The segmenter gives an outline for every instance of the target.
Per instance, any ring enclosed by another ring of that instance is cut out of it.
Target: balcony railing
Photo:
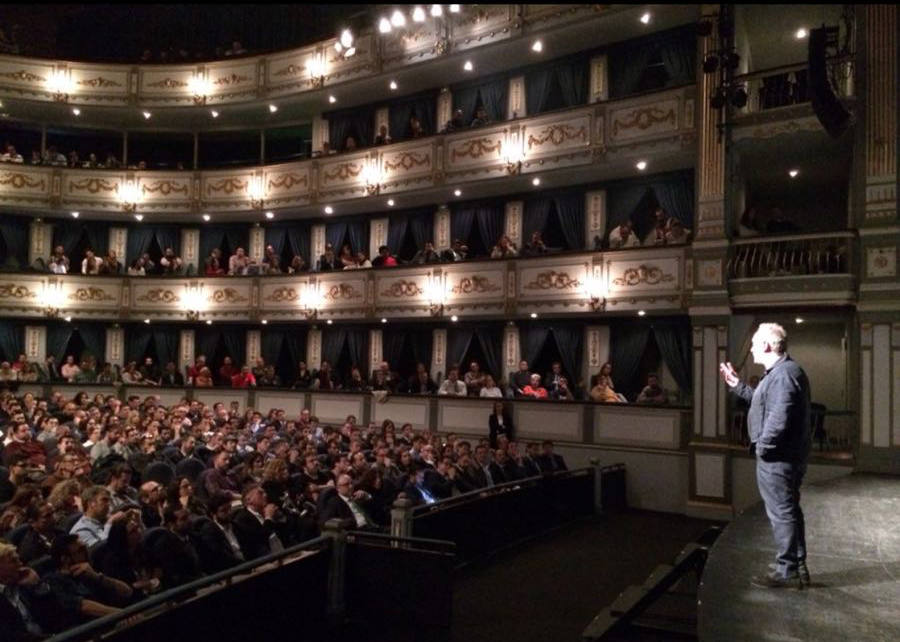
[[[738,112],[738,116],[763,112],[773,109],[806,103],[811,100],[811,90],[808,73],[808,63],[804,62],[755,72],[737,76],[735,82],[745,82],[748,98],[747,106]],[[827,64],[828,77],[832,87],[839,98],[848,98],[855,95],[854,82],[855,63],[851,56],[830,59]]]
[[[245,212],[344,202],[381,194],[386,195],[569,167],[604,166],[652,153],[655,158],[694,152],[695,87],[687,86],[641,96],[552,112],[446,135],[439,135],[310,160],[267,166],[201,171],[149,171],[73,169],[11,164],[0,164],[0,205],[45,210],[148,214],[222,213]]]

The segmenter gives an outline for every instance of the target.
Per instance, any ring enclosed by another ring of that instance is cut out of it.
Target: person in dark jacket
[[[514,438],[514,426],[513,421],[505,405],[502,401],[498,401],[493,404],[493,411],[489,418],[489,441],[492,449],[497,449],[498,446],[497,441],[499,435],[505,435],[511,442]]]
[[[199,518],[192,527],[192,536],[203,570],[209,574],[217,573],[237,565],[245,561],[238,541],[231,526],[231,498],[224,494],[216,494],[208,502],[209,518]]]
[[[809,583],[809,574],[806,565],[805,522],[800,505],[800,486],[805,473],[810,446],[810,385],[805,372],[787,353],[787,337],[783,327],[773,323],[762,323],[752,338],[751,352],[754,362],[765,367],[765,373],[754,390],[741,381],[731,363],[720,363],[720,376],[736,395],[751,404],[747,416],[751,452],[756,456],[758,486],[772,527],[777,551],[774,570],[771,574],[752,577],[751,584],[765,588],[801,588]]]

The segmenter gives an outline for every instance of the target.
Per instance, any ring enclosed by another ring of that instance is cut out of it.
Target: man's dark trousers
[[[776,561],[778,575],[785,578],[796,576],[799,563],[806,561],[805,525],[804,517],[800,504],[800,486],[806,470],[806,463],[782,461],[765,461],[757,455],[757,482],[773,532],[777,550]]]

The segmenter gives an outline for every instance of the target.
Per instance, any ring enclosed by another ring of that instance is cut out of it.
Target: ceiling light
[[[457,4],[450,4],[449,7],[449,11],[452,13],[459,13],[461,5]]]
[[[643,310],[639,310],[637,315],[642,317],[646,315],[646,312]]]
[[[797,169],[792,169],[788,171],[790,178],[796,178],[799,174],[799,170]]]
[[[442,17],[443,13],[442,5],[438,4],[432,4],[430,10],[432,17]]]
[[[807,29],[800,27],[795,33],[795,37],[798,39],[802,39],[806,38],[809,34],[807,30]]]
[[[639,171],[643,171],[645,170],[647,166],[647,162],[642,160],[637,162],[635,166]]]
[[[219,112],[215,110],[211,110],[211,115],[213,118],[217,118],[219,116]]]
[[[73,218],[78,218],[79,216],[79,212],[77,211],[74,211],[70,213]]]
[[[270,211],[267,211],[265,214],[266,218],[271,220],[272,219],[275,217],[274,213]]]
[[[328,215],[334,214],[333,213],[334,209],[330,206],[326,206],[324,209],[324,213]]]
[[[147,111],[143,111],[142,114],[144,118],[148,120],[150,119],[152,115],[151,112]]]
[[[267,323],[268,323],[266,319],[262,319],[260,324],[267,325]]]
[[[398,86],[396,82],[397,81],[392,80],[389,85],[390,90],[395,91],[393,90],[397,90]]]
[[[391,17],[390,21],[392,26],[399,28],[405,26],[406,22],[406,19],[403,13],[399,9],[394,11]]]
[[[537,53],[538,53],[542,52],[543,48],[543,44],[541,40],[536,40],[532,45],[531,50]]]
[[[463,66],[464,71],[472,71],[474,67],[472,62],[470,61],[466,61]]]
[[[150,319],[148,318],[146,318],[142,321],[146,324],[150,324]]]
[[[72,318],[71,316],[67,316],[63,319],[67,322],[71,322]]]
[[[538,314],[534,312],[533,311],[530,315],[530,318],[534,319],[538,318]]]
[[[135,214],[134,217],[139,222],[143,220],[143,215],[139,214]]]
[[[343,54],[344,58],[349,58],[356,54],[356,48],[354,47],[349,47]]]
[[[385,318],[381,318],[381,322],[382,324],[386,324],[387,323],[387,319]]]
[[[341,32],[340,39],[340,43],[344,48],[348,48],[352,47],[354,38],[350,29],[346,29]]]
[[[452,323],[453,322],[457,322],[458,320],[458,316],[456,315],[452,315],[450,319]]]
[[[329,319],[326,321],[327,325],[331,325],[333,324],[333,320],[331,319]]]
[[[337,102],[337,100],[335,96],[333,95],[329,95],[329,103],[333,104]]]
[[[207,325],[212,325],[212,323],[213,323],[211,319],[208,319],[206,322]]]
[[[268,106],[270,113],[274,113],[278,111],[278,107],[276,105],[272,104],[271,104]]]
[[[76,107],[72,109],[72,111],[73,115],[78,116],[80,115],[81,111],[79,108]]]
[[[413,21],[420,23],[425,21],[426,15],[424,9],[420,6],[416,6],[412,14]]]
[[[211,219],[210,215],[208,214],[203,214],[202,217],[202,219],[206,222],[210,221]]]
[[[458,197],[462,195],[462,191],[460,189],[456,189],[455,191],[454,189],[454,195]]]
[[[384,34],[389,33],[392,29],[390,21],[386,18],[382,17],[379,22],[379,29],[380,33]]]
[[[795,318],[795,323],[798,324],[802,324],[804,321],[804,319],[800,317],[796,317],[798,318]]]
[[[649,12],[645,12],[640,18],[640,22],[646,25],[650,22],[651,18],[651,14]]]
[[[541,179],[537,177],[536,177],[532,179],[532,185],[535,186],[539,186],[541,183]]]
[[[395,205],[395,201],[393,199],[389,199],[387,202],[387,205],[391,207],[392,207]]]

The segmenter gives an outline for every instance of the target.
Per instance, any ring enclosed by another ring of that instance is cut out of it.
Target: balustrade
[[[735,76],[735,81],[745,83],[749,99],[746,106],[738,112],[738,116],[761,113],[772,109],[807,103],[811,100],[811,90],[808,75],[808,64],[804,62]],[[849,57],[840,57],[829,60],[827,64],[828,77],[835,94],[840,98],[849,98],[854,96],[854,77],[855,67],[853,59]]]

